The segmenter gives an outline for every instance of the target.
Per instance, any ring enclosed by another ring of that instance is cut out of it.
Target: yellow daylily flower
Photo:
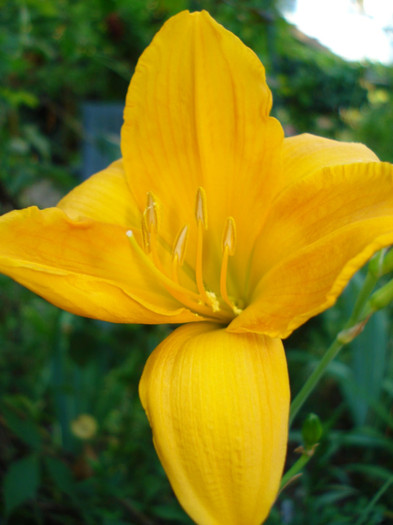
[[[0,220],[0,270],[62,309],[84,316],[120,323],[183,323],[150,356],[141,379],[140,396],[152,427],[155,447],[178,499],[195,522],[202,525],[258,525],[264,521],[276,497],[285,459],[290,395],[285,357],[281,341],[302,323],[332,305],[350,278],[376,250],[393,243],[393,166],[382,162],[362,144],[342,143],[310,135],[285,138],[279,121],[269,116],[272,100],[262,64],[253,52],[204,12],[181,12],[166,23],[140,58],[127,95],[122,134],[122,158],[74,189],[54,208],[39,210],[34,207],[5,214]]]

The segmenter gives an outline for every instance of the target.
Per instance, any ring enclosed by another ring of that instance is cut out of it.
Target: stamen
[[[206,193],[203,187],[199,187],[197,191],[195,214],[197,223],[201,222],[206,231],[208,226],[207,221],[207,214],[206,197]]]
[[[142,218],[142,229],[141,227],[142,232],[142,236],[143,246],[144,250],[147,254],[151,252],[151,235],[147,228],[146,224],[145,215],[143,215]]]
[[[195,273],[197,288],[200,295],[205,304],[212,305],[211,299],[206,291],[203,280],[203,233],[207,228],[207,218],[206,195],[205,190],[200,186],[197,191],[195,214],[197,225],[196,263]]]
[[[236,244],[236,228],[234,220],[232,217],[228,217],[225,228],[223,238],[223,252],[228,247],[228,255],[233,256],[235,252]]]
[[[188,238],[188,232],[189,228],[186,224],[179,233],[176,239],[173,250],[172,266],[172,270],[173,278],[177,283],[179,282],[178,273],[179,266],[183,265],[186,247],[187,242]]]
[[[211,310],[208,306],[201,304],[199,295],[174,282],[158,269],[152,260],[146,254],[138,243],[132,230],[128,230],[126,234],[136,257],[140,257],[148,270],[156,277],[158,283],[161,283],[172,297],[191,311],[206,318],[211,318]],[[223,322],[227,322],[230,320],[223,311],[220,316],[215,316],[214,319],[221,318]]]
[[[236,228],[234,220],[232,217],[228,217],[225,228],[223,238],[223,257],[221,266],[220,281],[220,292],[221,296],[224,301],[231,309],[237,316],[241,311],[231,300],[228,295],[227,288],[227,282],[228,262],[229,256],[233,256],[235,252],[236,244]]]
[[[157,233],[158,229],[157,206],[157,204],[152,194],[149,191],[147,194],[147,204],[143,214],[146,222],[147,231],[150,233]]]
[[[162,271],[162,267],[157,252],[157,237],[158,227],[157,204],[151,192],[147,192],[147,203],[142,218],[142,224],[143,244],[146,253],[151,253],[155,265]]]

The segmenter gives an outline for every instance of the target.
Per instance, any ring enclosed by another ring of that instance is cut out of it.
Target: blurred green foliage
[[[297,32],[281,17],[277,0],[214,1],[210,0],[93,0],[86,2],[75,0],[16,0],[0,3],[0,207],[2,212],[34,203],[50,205],[75,184],[80,162],[80,145],[83,135],[79,109],[85,100],[123,100],[138,56],[165,19],[184,8],[206,9],[256,51],[264,63],[275,100],[274,111],[289,133],[308,131],[336,138],[366,142],[385,160],[392,161],[391,132],[393,124],[393,68],[369,64],[348,64]],[[2,515],[8,524],[61,524],[146,525],[190,523],[176,501],[151,444],[150,430],[138,399],[138,383],[147,355],[170,330],[166,327],[117,326],[79,318],[60,311],[4,277],[0,277],[0,466],[2,489]],[[287,468],[297,460],[296,446],[302,445],[301,427],[309,412],[319,415],[323,428],[321,440],[302,477],[284,489],[267,522],[271,525],[305,525],[373,524],[393,522],[392,490],[393,442],[392,316],[390,311],[381,311],[371,321],[363,332],[329,368],[328,373],[297,419],[290,436]],[[360,272],[335,307],[300,329],[286,343],[293,392],[297,392],[349,315],[363,277]]]

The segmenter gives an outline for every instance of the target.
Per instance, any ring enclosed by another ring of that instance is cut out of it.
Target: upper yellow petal
[[[265,223],[255,251],[250,280],[249,307],[231,323],[230,329],[236,331],[250,330],[268,334],[273,337],[284,337],[308,319],[332,305],[352,275],[378,250],[393,243],[393,165],[373,162],[331,167],[315,172],[291,185],[279,195]]]
[[[129,229],[141,229],[141,210],[139,210],[129,189],[124,170],[123,161],[121,158],[100,172],[90,177],[81,184],[76,187],[64,197],[60,201],[57,206],[64,211],[69,217],[74,218],[87,217],[100,222],[119,225]]]
[[[41,211],[36,208],[27,209],[8,213],[0,218],[0,271],[14,279],[59,307],[76,314],[108,321],[130,323],[176,323],[194,321],[199,319],[181,305],[168,291],[165,280],[154,271],[154,266],[145,259],[127,237],[125,228],[114,224],[99,223],[90,219],[71,220],[61,209],[51,208]]]
[[[253,334],[231,334],[214,324],[199,323],[181,327],[164,340],[148,359],[140,384],[140,397],[152,427],[155,447],[179,501],[195,522],[201,525],[260,525],[266,517],[277,495],[286,453],[289,402],[290,398],[285,355],[280,341]]]
[[[206,252],[205,265],[205,279],[209,284],[219,281],[222,237],[227,218],[233,217],[237,230],[237,254],[230,262],[236,276],[233,280],[241,289],[247,257],[265,211],[271,185],[280,168],[280,151],[283,135],[280,123],[268,116],[271,106],[271,94],[266,84],[264,68],[255,54],[235,36],[213,20],[207,12],[188,13],[183,12],[170,19],[157,34],[152,43],[140,58],[127,95],[122,132],[122,152],[131,190],[140,206],[145,206],[147,192],[152,192],[157,202],[162,236],[167,244],[172,245],[176,236],[184,225],[190,225],[190,243],[185,258],[192,267],[195,260],[195,204],[198,187],[203,186],[206,196],[206,207],[209,225],[205,237]]]

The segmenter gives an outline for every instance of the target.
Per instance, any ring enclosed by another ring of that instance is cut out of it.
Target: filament
[[[158,206],[151,192],[147,192],[147,204],[142,216],[142,230],[144,246],[146,253],[151,253],[154,263],[162,271],[162,266],[157,253],[157,244],[158,222],[157,210]]]
[[[189,228],[186,224],[179,233],[176,239],[173,250],[172,265],[172,272],[173,278],[175,282],[179,283],[179,279],[178,272],[179,266],[183,265],[186,248],[187,241],[188,237],[188,232]]]
[[[212,303],[211,299],[207,293],[204,285],[203,276],[203,238],[204,232],[207,228],[206,194],[203,188],[199,187],[197,193],[195,213],[197,225],[196,263],[195,275],[198,292],[205,303],[211,305]]]
[[[227,282],[228,264],[229,256],[233,256],[235,252],[236,244],[236,229],[234,219],[230,216],[227,220],[224,232],[223,239],[223,246],[222,244],[223,256],[221,265],[220,280],[220,294],[223,300],[231,309],[235,314],[239,314],[241,311],[233,302],[228,295],[227,286]]]
[[[148,257],[144,251],[139,245],[131,229],[126,232],[126,234],[132,247],[135,251],[136,255],[142,258],[147,268],[156,276],[173,298],[196,314],[201,315],[208,318],[213,316],[210,308],[202,304],[198,295],[191,291],[174,282],[170,279],[157,268],[152,260]],[[226,321],[226,315],[221,315],[222,319]]]

